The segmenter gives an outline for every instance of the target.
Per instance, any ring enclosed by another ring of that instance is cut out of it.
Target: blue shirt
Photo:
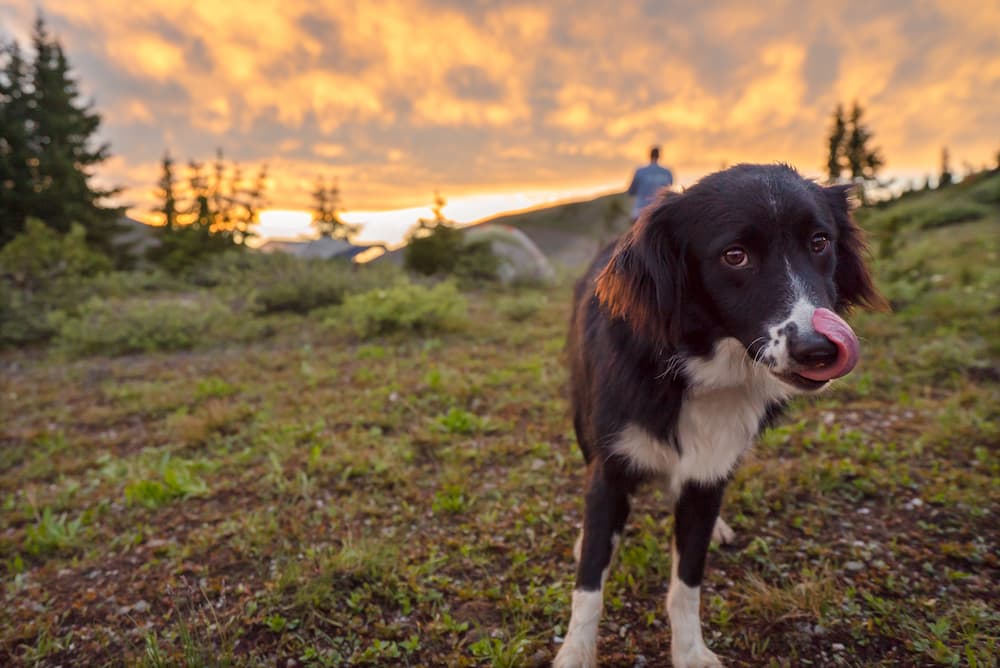
[[[632,218],[636,219],[644,208],[653,202],[657,193],[663,188],[672,185],[673,178],[670,170],[653,162],[637,169],[627,192],[635,198],[632,211]]]

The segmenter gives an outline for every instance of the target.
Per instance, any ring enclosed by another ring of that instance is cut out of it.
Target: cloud
[[[157,160],[167,148],[178,158],[210,158],[218,145],[244,164],[268,162],[276,185],[271,201],[283,207],[304,206],[317,175],[338,176],[348,208],[367,209],[424,205],[436,188],[451,196],[507,190],[572,187],[623,181],[655,142],[682,179],[738,161],[789,161],[816,175],[823,163],[824,137],[834,105],[859,100],[892,170],[924,171],[936,165],[941,145],[949,144],[956,159],[982,163],[996,153],[1000,119],[1000,6],[988,0],[971,0],[959,9],[943,2],[828,2],[697,3],[688,1],[620,3],[610,13],[605,2],[562,3],[411,0],[391,4],[270,0],[250,4],[107,0],[46,0],[44,10],[54,31],[63,41],[86,93],[105,117],[104,134],[118,158],[101,177],[132,187],[128,198],[141,201],[153,190]],[[0,34],[26,38],[33,9],[18,0],[0,0]]]

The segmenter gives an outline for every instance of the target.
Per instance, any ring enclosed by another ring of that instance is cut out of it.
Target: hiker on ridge
[[[673,182],[673,176],[670,170],[658,164],[660,153],[660,146],[653,146],[650,151],[650,164],[636,169],[631,183],[626,194],[635,197],[631,215],[632,224],[636,221],[643,209],[653,201],[656,195],[662,188],[671,186]]]

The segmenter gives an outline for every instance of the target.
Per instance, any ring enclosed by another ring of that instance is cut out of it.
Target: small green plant
[[[280,614],[276,613],[265,618],[265,623],[270,630],[275,633],[280,633],[289,627],[294,628],[286,618]]]
[[[470,645],[470,650],[474,657],[487,660],[495,668],[512,668],[522,665],[525,661],[525,654],[530,642],[522,631],[506,641],[501,638],[487,636],[480,639]]]
[[[209,489],[204,480],[195,473],[192,463],[170,457],[168,453],[160,461],[154,472],[154,477],[131,482],[125,486],[125,499],[131,505],[142,505],[151,509],[157,508],[175,499],[204,494]]]
[[[200,400],[205,398],[230,396],[238,392],[238,388],[221,378],[213,377],[202,378],[198,381],[195,392],[195,397]]]
[[[483,425],[482,419],[472,413],[457,407],[452,407],[447,413],[437,418],[436,423],[445,432],[456,434],[471,434],[480,430]]]
[[[460,485],[447,485],[442,489],[435,493],[432,507],[435,513],[444,513],[455,514],[463,512],[469,508],[469,501],[466,496],[465,491]]]
[[[40,516],[36,517],[36,523],[26,528],[24,545],[27,552],[33,555],[40,555],[53,553],[73,548],[81,537],[82,521],[80,517],[69,521],[65,513],[57,516],[53,514],[50,508],[45,507]]]
[[[418,284],[402,282],[386,289],[379,289],[347,297],[338,315],[348,322],[358,337],[367,338],[397,332],[409,332],[419,334],[455,329],[463,323],[466,317],[467,302],[454,285],[446,281],[429,288]]]

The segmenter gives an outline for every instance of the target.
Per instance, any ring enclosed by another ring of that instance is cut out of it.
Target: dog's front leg
[[[571,617],[563,644],[553,663],[554,668],[591,668],[597,665],[597,633],[603,605],[603,587],[629,512],[629,484],[595,459],[591,467],[585,502],[584,525],[580,545],[575,587],[573,592]]]
[[[684,487],[675,508],[675,526],[673,546],[671,582],[667,598],[667,610],[670,620],[672,636],[671,652],[674,668],[701,668],[722,665],[717,656],[706,647],[702,635],[700,619],[700,586],[703,577],[706,555],[720,509],[725,483],[704,484],[689,481]]]

